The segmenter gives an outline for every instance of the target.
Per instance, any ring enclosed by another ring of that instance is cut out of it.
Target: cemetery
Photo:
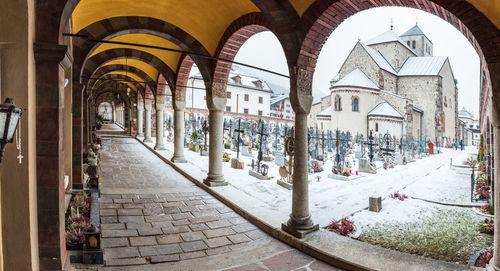
[[[416,254],[424,253],[424,248],[435,247],[436,241],[446,239],[446,250],[428,251],[430,257],[446,261],[468,263],[470,251],[478,251],[492,245],[492,236],[479,233],[479,226],[485,218],[476,212],[487,200],[474,201],[471,196],[471,170],[467,161],[478,155],[477,147],[468,147],[463,151],[433,146],[428,140],[411,137],[397,138],[387,133],[374,138],[371,132],[367,139],[360,135],[352,135],[349,131],[308,129],[308,164],[311,213],[320,227],[329,228],[347,223],[353,228],[345,235],[363,241]],[[234,193],[245,195],[245,205],[254,206],[266,214],[261,215],[272,222],[281,221],[286,213],[278,210],[289,210],[291,203],[291,191],[293,187],[294,127],[262,121],[246,121],[242,119],[225,118],[224,123],[224,174]],[[191,172],[208,170],[208,157],[200,155],[200,151],[185,151],[187,162],[183,167]],[[199,133],[200,138],[210,137],[203,122],[189,119],[185,135]],[[422,227],[426,230],[421,243],[413,244],[412,240]],[[167,141],[167,150],[161,153],[166,157],[172,156],[173,142]],[[378,200],[379,207],[372,210],[370,199]],[[445,223],[447,227],[431,227],[436,223]],[[444,236],[433,241],[429,241],[430,236]],[[457,253],[458,248],[466,248],[465,252]],[[406,250],[403,244],[412,244]],[[465,236],[457,239],[454,235]],[[399,230],[403,226],[406,232]],[[146,144],[154,146],[155,142]]]

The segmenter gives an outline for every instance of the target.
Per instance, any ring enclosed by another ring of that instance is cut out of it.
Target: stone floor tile
[[[154,236],[141,236],[139,237],[131,237],[129,238],[131,246],[144,246],[155,245],[157,244],[156,239]]]
[[[171,207],[176,207],[185,206],[185,204],[181,201],[178,201],[174,202],[170,202],[162,203],[162,206],[166,208]]]
[[[157,198],[157,195],[155,194],[141,194],[139,195],[138,195],[140,199],[153,199]]]
[[[138,198],[138,195],[134,194],[122,194],[122,198],[125,199],[131,199]]]
[[[117,209],[119,217],[120,216],[141,216],[143,215],[142,210],[143,209]]]
[[[119,247],[125,247],[129,245],[128,239],[126,238],[102,238],[102,244],[104,248]]]
[[[122,204],[108,203],[101,203],[100,205],[100,209],[117,209],[122,207]]]
[[[220,247],[209,249],[205,251],[208,256],[216,255],[226,253],[231,251],[231,249],[227,246],[224,246]]]
[[[240,233],[240,234],[231,235],[227,236],[232,243],[237,244],[252,241],[251,239],[244,234]]]
[[[257,227],[250,223],[246,222],[247,223],[244,223],[232,226],[231,228],[235,231],[239,233],[241,233],[254,230],[258,228]]]
[[[179,208],[181,212],[199,212],[199,209],[197,207],[193,206],[180,206]]]
[[[156,250],[153,246],[143,246],[138,248],[139,250],[140,255],[143,257],[149,256],[153,256],[158,255],[158,254]]]
[[[103,216],[115,216],[117,215],[116,210],[117,209],[101,209],[100,211],[100,215]]]
[[[151,223],[144,222],[138,223],[134,222],[130,222],[125,224],[127,228],[127,229],[131,229],[146,228],[150,228],[152,227]]]
[[[171,215],[174,220],[178,220],[192,218],[193,216],[189,213],[176,213]]]
[[[155,246],[155,248],[158,253],[158,254],[165,255],[181,253],[182,251],[179,245],[177,244],[167,244],[165,245],[161,245]]]
[[[191,228],[192,231],[201,231],[209,229],[209,228],[206,224],[202,223],[198,223],[200,224],[191,224],[187,225]]]
[[[223,270],[226,271],[267,271],[267,269],[265,269],[256,264],[248,264],[250,265],[246,265],[238,267],[227,269]]]
[[[221,236],[225,236],[235,234],[236,232],[230,228],[220,228],[218,229],[207,230],[203,231],[203,232],[207,238],[212,238]]]
[[[148,198],[144,199],[133,199],[133,202],[136,203],[153,203],[154,201],[155,200],[151,198]]]
[[[113,202],[116,203],[131,203],[134,201],[131,199],[114,199]]]
[[[196,252],[192,252],[184,253],[180,254],[181,261],[182,260],[186,260],[196,258],[205,257],[206,255],[204,251],[194,251]]]
[[[220,237],[218,237],[204,240],[206,244],[207,244],[209,248],[214,248],[229,245],[231,244],[231,241],[227,238],[224,236]]]
[[[177,254],[173,254],[175,255],[166,255],[152,256],[151,259],[151,263],[155,263],[170,262],[179,261],[180,259],[179,255]]]
[[[227,219],[236,217],[240,216],[235,212],[231,211],[232,212],[223,213],[216,216],[220,219]]]
[[[152,208],[149,208],[143,209],[143,212],[145,216],[160,215],[164,213],[163,207],[156,207]]]
[[[296,250],[289,250],[291,251],[284,252],[262,261],[263,264],[272,271],[284,271],[293,270],[304,266],[313,261],[314,259]]]
[[[245,236],[246,235],[253,240],[262,239],[260,238],[265,238],[267,235],[262,231],[258,229],[257,230],[249,231],[250,232],[245,232]]]
[[[137,265],[146,264],[146,262],[145,258],[139,257],[141,258],[130,258],[116,259],[112,259],[106,260],[106,266],[126,266]]]
[[[201,200],[191,200],[187,201],[184,201],[184,203],[188,206],[193,206],[202,205],[205,203]]]
[[[126,203],[124,205],[123,203],[123,208],[135,208],[142,209],[144,208],[144,204],[127,203]]]
[[[108,259],[127,258],[138,257],[139,255],[137,248],[133,247],[118,247],[116,248],[105,248],[104,250],[104,254],[107,260]]]
[[[203,250],[208,248],[206,244],[202,241],[195,241],[191,242],[185,242],[180,244],[181,247],[184,252],[189,252]]]
[[[191,223],[186,219],[182,219],[180,220],[172,221],[172,224],[175,226],[185,225],[189,225]]]
[[[101,230],[105,230],[118,229],[125,229],[125,224],[121,223],[102,224],[101,222]]]
[[[172,227],[172,222],[170,221],[161,221],[157,222],[151,222],[152,227],[155,228],[167,228]]]
[[[106,224],[113,223],[117,223],[118,221],[116,216],[101,216],[100,219],[101,223]]]
[[[165,234],[171,234],[178,233],[189,232],[190,230],[188,226],[184,225],[180,226],[164,227],[162,227],[162,229]]]
[[[145,219],[147,222],[151,222],[168,221],[172,221],[173,219],[171,215],[152,215],[150,216],[146,216]]]
[[[162,235],[156,236],[157,241],[160,245],[176,243],[182,242],[182,240],[179,234],[169,234],[167,235]]]
[[[232,226],[234,224],[232,224],[227,220],[223,219],[225,220],[220,220],[209,222],[206,223],[206,224],[209,228],[214,229],[219,228]]]
[[[233,224],[236,225],[241,224],[247,222],[244,218],[240,217],[235,217],[233,218],[228,218],[228,221]]]
[[[142,236],[160,235],[163,234],[161,228],[143,227],[141,228],[137,228],[139,235]]]
[[[341,271],[341,269],[338,269],[324,262],[318,260],[314,260],[309,266],[309,270],[314,271]]]
[[[200,217],[190,218],[188,219],[191,223],[195,224],[200,223],[204,223],[217,220],[218,219],[214,216],[205,216],[204,217]]]
[[[118,199],[123,197],[119,194],[103,194],[102,193],[101,198],[106,199]]]
[[[123,237],[138,236],[138,232],[134,229],[127,229],[125,230],[102,230],[102,236],[103,238],[108,237]]]
[[[187,232],[185,233],[181,233],[180,235],[184,241],[188,242],[193,241],[201,240],[205,238],[204,234],[200,232]]]
[[[143,217],[141,216],[119,216],[119,222],[124,223],[130,222],[141,223],[145,222]]]

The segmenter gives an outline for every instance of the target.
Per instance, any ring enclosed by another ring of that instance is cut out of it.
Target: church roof
[[[380,68],[385,70],[393,74],[397,74],[397,73],[391,65],[380,52],[360,42],[360,43],[365,50],[376,63]]]
[[[400,76],[419,76],[438,75],[447,59],[447,57],[441,56],[435,56],[433,57],[411,57],[407,59],[401,68],[398,74]]]
[[[458,117],[461,118],[467,118],[474,119],[474,118],[473,114],[468,111],[465,107],[461,107],[463,108],[458,112]]]
[[[373,38],[366,42],[366,45],[372,45],[384,43],[393,42],[398,42],[401,44],[416,55],[414,51],[407,45],[407,43],[402,40],[394,31],[390,30],[389,30]]]
[[[422,35],[427,37],[425,34],[417,24],[411,28],[400,36],[402,37],[407,36],[411,36]],[[427,38],[431,43],[432,43],[429,38]]]
[[[237,65],[232,65],[230,71],[227,84],[229,85],[242,87],[244,88],[257,90],[267,92],[274,93],[273,89],[271,89],[267,81],[250,72],[249,70],[246,70],[236,66]],[[202,76],[200,72],[197,72],[193,77],[196,79],[203,80]]]
[[[334,87],[360,87],[364,88],[380,90],[376,84],[366,76],[366,75],[361,69],[357,68],[356,68],[340,80],[331,86]]]
[[[330,106],[328,107],[319,113],[315,115],[317,116],[324,117],[331,117],[332,107],[333,106]]]
[[[376,106],[370,111],[369,111],[367,115],[370,116],[379,116],[395,118],[403,119],[403,117],[393,106],[386,102],[381,102],[383,103],[380,103]]]

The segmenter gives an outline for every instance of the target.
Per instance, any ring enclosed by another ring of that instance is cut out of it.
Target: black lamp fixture
[[[0,104],[0,164],[3,160],[5,145],[8,143],[12,143],[14,136],[16,130],[21,116],[23,112],[23,110],[17,107],[14,103],[14,98],[7,98],[3,104]]]

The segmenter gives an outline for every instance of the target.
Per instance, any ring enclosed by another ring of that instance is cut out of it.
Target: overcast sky
[[[367,10],[356,14],[343,22],[331,35],[322,49],[314,75],[313,88],[313,94],[317,99],[328,93],[330,79],[337,73],[358,39],[364,42],[390,29],[392,17],[395,32],[400,35],[415,25],[417,21],[419,26],[433,43],[435,56],[449,56],[454,75],[458,81],[459,95],[459,110],[463,105],[477,116],[479,105],[479,59],[476,52],[466,38],[450,24],[435,16],[415,9],[396,7],[384,7]],[[288,75],[288,70],[285,57],[282,48],[277,39],[271,32],[262,32],[249,39],[241,48],[234,60],[279,72]],[[287,79],[267,74],[264,79],[278,81],[286,85]]]

